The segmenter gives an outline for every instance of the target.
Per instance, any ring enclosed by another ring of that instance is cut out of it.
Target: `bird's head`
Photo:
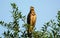
[[[30,8],[31,11],[34,11],[34,7],[32,5]]]
[[[30,8],[30,13],[34,14],[35,13],[34,8],[32,5]]]

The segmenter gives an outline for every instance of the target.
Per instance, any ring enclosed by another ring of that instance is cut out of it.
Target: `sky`
[[[16,3],[19,8],[19,9],[22,13],[22,14],[27,16],[30,10],[30,6],[32,6],[36,9],[35,10],[37,16],[36,25],[35,24],[36,30],[40,30],[44,23],[48,22],[50,20],[55,18],[57,14],[57,13],[60,9],[60,0],[0,0],[0,22],[1,20],[6,22],[7,23],[11,21],[12,21],[12,16],[11,18],[12,14],[10,13],[11,9],[12,11],[10,3]],[[0,36],[3,36],[1,34],[5,31],[7,31],[4,29],[6,28],[0,25]],[[20,24],[22,23],[24,22],[20,22]],[[22,28],[22,25],[21,26]]]

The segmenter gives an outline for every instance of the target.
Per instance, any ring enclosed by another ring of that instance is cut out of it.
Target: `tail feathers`
[[[28,33],[28,37],[31,38],[32,38],[32,33],[30,33],[32,32]]]

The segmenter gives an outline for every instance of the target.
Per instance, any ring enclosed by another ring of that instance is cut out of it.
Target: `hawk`
[[[30,33],[32,33],[34,26],[35,28],[36,19],[36,15],[34,9],[34,7],[32,5],[30,8],[30,11],[27,17],[27,24],[29,24],[28,31]]]

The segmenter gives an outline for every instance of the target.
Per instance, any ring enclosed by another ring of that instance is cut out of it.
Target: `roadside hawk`
[[[27,24],[29,24],[28,31],[30,34],[32,32],[34,27],[35,27],[36,19],[36,15],[34,9],[34,7],[32,5],[30,8],[30,11],[27,17]]]

